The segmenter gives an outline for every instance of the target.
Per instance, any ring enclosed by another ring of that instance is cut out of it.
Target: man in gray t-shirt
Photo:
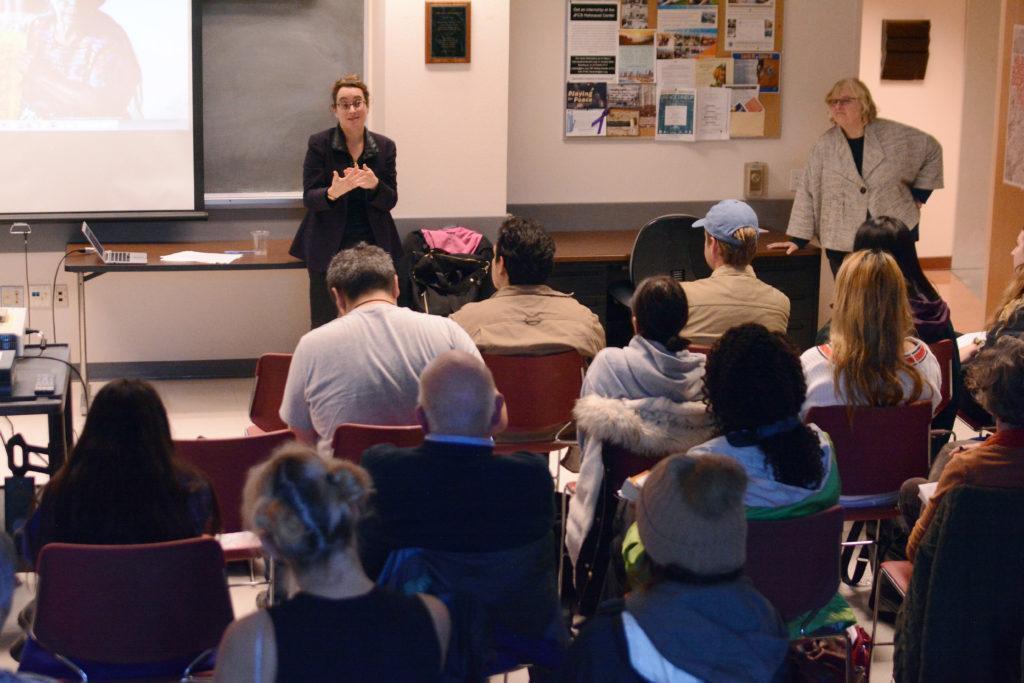
[[[476,346],[462,328],[445,318],[420,313],[397,307],[398,283],[391,257],[379,248],[362,243],[336,255],[328,268],[327,282],[341,314],[339,318],[304,335],[293,355],[280,411],[281,418],[305,442],[319,445],[321,452],[327,454],[335,427],[344,423],[395,425],[417,425],[415,414],[420,374],[429,362],[446,351],[458,348],[479,358]]]

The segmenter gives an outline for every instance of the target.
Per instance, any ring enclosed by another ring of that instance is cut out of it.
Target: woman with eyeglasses
[[[943,188],[942,148],[934,137],[907,125],[877,117],[877,108],[866,86],[859,79],[848,78],[837,81],[825,98],[833,126],[820,137],[812,149],[805,167],[802,181],[796,193],[787,232],[790,241],[771,244],[770,248],[783,248],[790,254],[816,236],[825,250],[834,276],[847,253],[851,252],[858,227],[867,219],[889,215],[910,226],[916,242],[921,208],[933,190]]]
[[[338,125],[310,136],[303,168],[303,202],[307,210],[289,251],[291,255],[305,261],[309,276],[309,293],[312,329],[337,318],[337,311],[326,284],[326,272],[331,259],[337,252],[364,242],[381,247],[397,262],[401,255],[401,247],[395,224],[390,212],[397,203],[396,146],[392,140],[366,128],[369,100],[368,86],[355,75],[348,75],[334,83],[330,108]]]

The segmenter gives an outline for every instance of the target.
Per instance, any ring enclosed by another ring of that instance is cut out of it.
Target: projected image
[[[186,1],[173,0],[0,0],[0,125],[4,130],[37,128],[32,122],[42,122],[49,130],[62,120],[76,130],[92,127],[109,130],[113,121],[123,128],[127,122],[160,121],[166,128],[188,123],[190,102],[190,55],[188,51],[190,24]]]

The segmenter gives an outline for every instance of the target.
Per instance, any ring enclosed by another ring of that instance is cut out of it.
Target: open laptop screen
[[[102,260],[104,256],[104,249],[95,235],[89,227],[87,223],[83,221],[81,231]]]

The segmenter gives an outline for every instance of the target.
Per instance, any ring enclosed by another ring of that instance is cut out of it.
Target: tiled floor
[[[169,412],[173,435],[177,438],[240,436],[248,422],[247,413],[252,387],[251,379],[235,380],[187,380],[154,382]],[[977,298],[960,280],[946,272],[928,272],[929,276],[950,304],[957,329],[964,332],[983,329],[983,318]],[[44,444],[46,439],[46,423],[42,417],[17,417],[8,422],[0,417],[0,430],[6,438],[13,432],[22,433],[29,443]],[[861,625],[870,631],[870,613],[867,608],[869,589],[865,578],[863,586],[852,588],[843,585],[840,590],[853,606]],[[255,609],[255,598],[259,588],[242,586],[231,588],[236,617],[247,614]],[[876,648],[871,681],[887,681],[891,679],[892,647]],[[18,635],[18,629],[12,616],[0,634],[0,668],[12,668],[16,666],[6,650]],[[26,574],[15,598],[14,614],[34,595],[34,578]],[[80,392],[75,391],[74,427],[77,433],[84,421],[79,404]],[[879,624],[878,642],[892,642],[892,629],[888,624]],[[526,672],[518,672],[509,677],[514,681],[527,681]],[[562,469],[563,484],[575,476]],[[10,476],[4,461],[0,466],[1,476]],[[100,384],[92,384],[93,391],[98,390]],[[43,483],[43,477],[37,477],[37,483]]]

